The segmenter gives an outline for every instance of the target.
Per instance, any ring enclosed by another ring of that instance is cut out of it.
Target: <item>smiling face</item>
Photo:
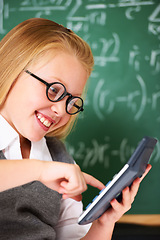
[[[2,115],[9,123],[19,134],[21,138],[25,138],[31,141],[38,141],[47,134],[65,125],[69,120],[71,116],[66,111],[66,99],[69,97],[67,96],[59,102],[50,102],[46,96],[46,86],[42,83],[25,72],[22,72],[16,80],[12,87],[6,100],[3,106],[0,111]],[[85,69],[75,56],[67,53],[59,53],[52,58],[44,64],[42,64],[42,61],[33,65],[33,64],[28,67],[28,70],[47,82],[49,83],[58,82],[62,83],[66,88],[68,92],[75,96],[81,96],[88,77],[88,75]],[[45,59],[48,53],[42,57]]]

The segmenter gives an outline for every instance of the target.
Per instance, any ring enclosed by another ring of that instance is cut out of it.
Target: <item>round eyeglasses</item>
[[[71,115],[77,114],[79,112],[84,110],[83,105],[83,100],[82,98],[77,96],[73,96],[69,93],[67,92],[65,87],[62,83],[58,82],[48,83],[28,70],[25,70],[25,72],[33,77],[46,85],[46,95],[48,99],[52,102],[57,102],[61,100],[66,96],[68,96],[67,100],[66,101],[66,112]]]

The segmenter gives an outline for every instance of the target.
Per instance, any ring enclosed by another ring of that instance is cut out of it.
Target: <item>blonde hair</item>
[[[37,18],[33,18],[25,21],[21,23],[15,27],[4,37],[0,43],[0,105],[2,105],[6,98],[13,83],[21,72],[29,65],[41,58],[46,51],[51,50],[59,50],[67,52],[74,54],[84,67],[88,74],[88,78],[91,73],[93,66],[94,62],[92,53],[89,45],[72,31],[52,21],[47,19]],[[49,134],[50,136],[53,135],[59,138],[65,138],[69,133],[72,128],[74,123],[76,119],[76,115],[72,115],[68,123],[64,126],[56,130]]]

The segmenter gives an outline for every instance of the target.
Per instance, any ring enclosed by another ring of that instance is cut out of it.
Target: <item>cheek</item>
[[[62,117],[57,125],[58,125],[58,128],[63,126],[67,124],[69,121],[71,116],[70,115],[66,113],[65,116]]]
[[[19,104],[23,105],[24,112],[28,112],[29,115],[34,113],[36,111],[47,106],[48,100],[46,97],[45,92],[41,91],[34,91],[30,90],[32,91],[26,91],[26,93],[21,96],[21,103]]]
[[[49,132],[51,132],[66,125],[69,121],[71,117],[69,114],[66,114],[66,115],[59,119],[59,121],[54,125],[52,127]]]
[[[62,124],[64,125],[68,123],[71,117],[70,115],[66,113],[66,114],[62,120],[63,123]]]

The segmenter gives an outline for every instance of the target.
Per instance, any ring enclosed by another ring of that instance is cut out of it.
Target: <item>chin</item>
[[[31,136],[33,137],[29,137],[28,140],[30,140],[32,142],[37,142],[41,140],[44,136]]]

